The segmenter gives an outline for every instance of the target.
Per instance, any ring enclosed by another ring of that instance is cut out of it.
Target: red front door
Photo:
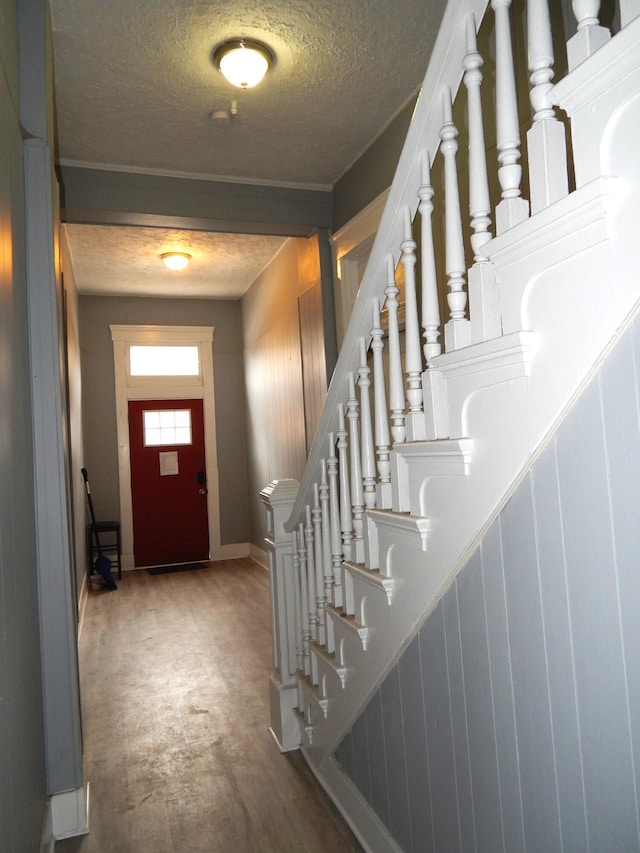
[[[209,547],[203,409],[202,399],[188,400],[129,401],[129,425],[135,566],[139,567],[183,563],[209,559]]]

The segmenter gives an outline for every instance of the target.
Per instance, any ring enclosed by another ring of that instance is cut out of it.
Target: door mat
[[[147,571],[150,575],[157,575],[208,568],[205,564],[198,562],[193,563],[162,566],[148,568]]]

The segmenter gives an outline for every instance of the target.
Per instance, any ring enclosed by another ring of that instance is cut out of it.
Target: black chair
[[[117,589],[110,570],[115,566],[118,570],[118,579],[122,579],[122,566],[121,557],[122,553],[120,523],[116,521],[97,521],[95,516],[87,470],[82,467],[81,472],[85,485],[92,523],[86,527],[86,545],[89,579],[95,571],[105,576],[105,580],[112,588]],[[96,565],[96,556],[100,557],[105,556],[106,572],[102,572],[100,565]],[[108,558],[108,554],[115,554],[115,559]]]
[[[113,568],[118,568],[118,579],[122,579],[122,569],[121,554],[122,556],[120,522],[114,521],[97,521],[95,526],[100,540],[100,549],[103,554],[110,557]],[[93,573],[95,560],[99,553],[96,543],[93,524],[88,524],[86,530],[86,545],[89,577]]]

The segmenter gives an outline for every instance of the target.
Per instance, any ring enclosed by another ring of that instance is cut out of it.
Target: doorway
[[[238,545],[221,545],[220,525],[219,477],[217,457],[213,360],[214,327],[186,326],[165,326],[111,325],[114,359],[120,500],[120,515],[122,538],[122,563],[125,570],[135,568],[133,541],[133,507],[131,487],[131,471],[128,405],[130,400],[174,400],[201,399],[203,407],[204,436],[208,498],[207,508],[210,560],[232,559],[245,553]],[[133,375],[130,366],[131,349],[139,345],[148,346],[171,346],[198,347],[197,369],[194,375]]]
[[[187,563],[209,559],[209,543],[203,405],[202,399],[160,400],[128,401],[134,552],[134,562],[137,567]]]

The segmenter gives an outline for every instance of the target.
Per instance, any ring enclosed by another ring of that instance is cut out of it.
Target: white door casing
[[[204,410],[205,452],[207,461],[209,542],[211,560],[244,556],[244,546],[222,546],[220,528],[219,476],[217,454],[213,365],[213,326],[110,325],[114,355],[121,530],[122,538],[122,564],[124,570],[134,568],[130,454],[128,420],[128,401],[146,399],[175,399],[202,398]],[[200,375],[192,377],[130,377],[128,367],[128,351],[131,345],[140,344],[171,345],[198,345],[200,355]]]

